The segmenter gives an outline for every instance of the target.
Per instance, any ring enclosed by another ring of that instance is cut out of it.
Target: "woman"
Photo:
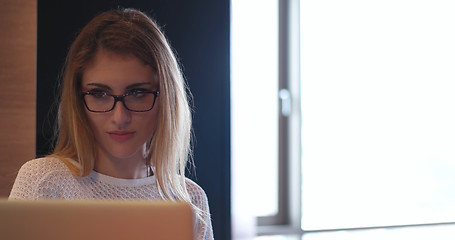
[[[191,204],[198,218],[195,224],[195,231],[197,239],[213,239],[207,198],[204,191],[195,183],[184,177],[186,163],[190,156],[191,116],[185,83],[175,57],[165,37],[154,22],[143,13],[133,9],[107,11],[97,16],[83,28],[72,45],[67,57],[63,79],[58,118],[58,138],[56,147],[51,155],[44,158],[29,161],[20,169],[9,198],[16,199],[139,199],[178,201],[185,201]]]

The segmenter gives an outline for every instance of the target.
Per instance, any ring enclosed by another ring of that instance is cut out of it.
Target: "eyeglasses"
[[[122,102],[125,108],[130,111],[137,112],[143,112],[150,111],[154,107],[157,95],[159,94],[159,91],[134,90],[122,95],[115,95],[108,93],[104,91],[97,91],[81,92],[83,99],[84,104],[89,111],[94,112],[108,112],[114,109],[117,102]]]

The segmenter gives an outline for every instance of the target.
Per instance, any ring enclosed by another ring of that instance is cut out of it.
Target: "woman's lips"
[[[107,132],[112,139],[118,142],[123,142],[127,141],[133,137],[135,133],[134,131],[110,131],[112,132]]]

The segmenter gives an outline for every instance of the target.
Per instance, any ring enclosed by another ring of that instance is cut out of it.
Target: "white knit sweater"
[[[154,176],[140,179],[121,179],[108,176],[92,171],[88,176],[80,178],[73,175],[64,163],[57,159],[53,158],[40,158],[25,163],[20,169],[10,194],[9,199],[17,200],[24,199],[56,199],[79,200],[109,200],[113,199],[126,200],[142,200],[146,199],[153,200],[161,200],[156,184],[156,180]],[[188,179],[186,181],[187,189],[190,195],[192,203],[202,210],[208,213],[209,211],[208,201],[205,193],[202,188],[192,181]],[[213,235],[211,221],[207,215],[206,225],[197,220],[194,228],[196,239],[213,239]]]

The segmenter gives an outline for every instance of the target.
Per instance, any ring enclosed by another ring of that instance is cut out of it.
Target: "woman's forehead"
[[[82,85],[86,86],[93,83],[102,84],[112,87],[125,87],[133,84],[146,83],[156,86],[158,85],[158,80],[156,72],[150,65],[146,64],[141,60],[132,54],[126,54],[103,50],[97,52],[90,64],[84,69],[82,76]]]

